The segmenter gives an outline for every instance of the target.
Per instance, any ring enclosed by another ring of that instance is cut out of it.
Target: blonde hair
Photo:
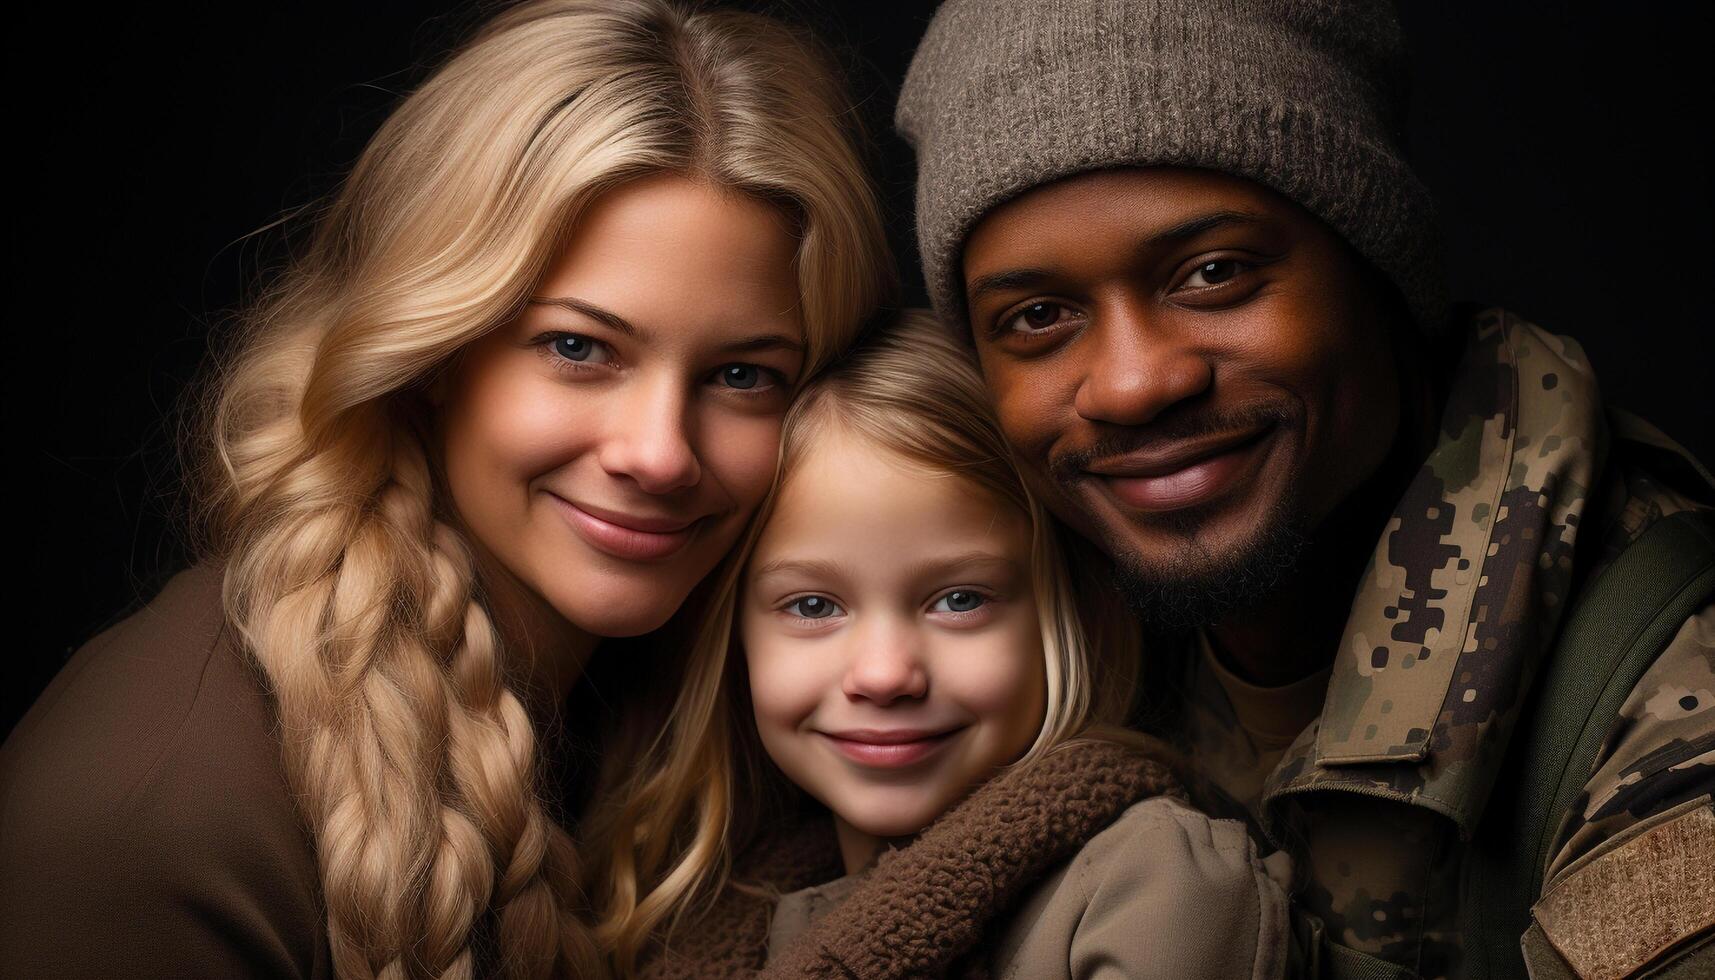
[[[225,560],[224,610],[277,702],[284,768],[315,842],[335,970],[343,977],[592,975],[604,970],[586,921],[582,877],[571,839],[542,803],[534,722],[507,679],[511,671],[464,538],[440,484],[424,390],[462,348],[516,314],[582,209],[603,192],[647,173],[676,172],[772,202],[791,218],[800,239],[795,259],[810,368],[840,351],[894,287],[893,269],[842,85],[815,44],[771,19],[738,12],[691,12],[665,0],[534,0],[499,12],[390,115],[319,218],[310,244],[243,319],[241,341],[209,398],[203,495],[208,550]]]
[[[1047,710],[1036,740],[1016,765],[1027,765],[1078,736],[1091,735],[1156,746],[1151,740],[1122,731],[1138,671],[1137,635],[1112,590],[1082,574],[1088,563],[1069,562],[1064,534],[1029,490],[1001,431],[970,353],[925,311],[908,311],[811,384],[785,418],[776,483],[714,593],[670,716],[673,724],[660,732],[627,786],[614,796],[624,804],[605,830],[610,836],[608,895],[597,931],[625,973],[670,927],[726,885],[733,857],[757,831],[765,801],[778,801],[785,791],[757,741],[734,651],[737,647],[735,612],[745,573],[744,564],[781,492],[820,435],[835,425],[929,470],[964,479],[1029,518],[1032,529],[1032,575],[1046,669]]]

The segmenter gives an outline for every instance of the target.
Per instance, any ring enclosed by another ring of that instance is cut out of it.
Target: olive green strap
[[[1532,713],[1522,720],[1487,815],[1465,858],[1462,910],[1466,971],[1471,978],[1520,976],[1525,968],[1520,942],[1530,924],[1529,909],[1539,894],[1562,819],[1573,808],[1615,717],[1640,679],[1685,621],[1715,593],[1715,521],[1707,512],[1686,511],[1657,520],[1587,587],[1582,598],[1570,612],[1535,689]]]
[[[1523,936],[1521,944],[1524,960],[1531,980],[1578,980],[1577,975],[1550,943],[1541,927],[1533,923]]]
[[[1417,973],[1393,963],[1339,944],[1328,938],[1324,924],[1318,917],[1295,904],[1291,916],[1291,935],[1287,976],[1309,980],[1418,980]]]
[[[1548,753],[1567,760],[1564,766],[1541,775],[1560,774],[1556,788],[1538,817],[1534,866],[1521,868],[1520,886],[1528,890],[1533,901],[1540,891],[1550,859],[1558,817],[1571,809],[1588,778],[1611,725],[1638,682],[1683,625],[1715,592],[1715,520],[1705,511],[1685,511],[1658,520],[1594,582],[1589,598],[1572,609],[1539,703],[1544,705]],[[1607,681],[1599,687],[1592,682],[1602,678],[1607,667]]]
[[[1417,974],[1407,968],[1329,941],[1322,950],[1323,977],[1327,980],[1417,980]]]
[[[1684,951],[1670,958],[1655,969],[1644,972],[1642,976],[1651,980],[1704,980],[1715,975],[1715,936],[1706,935]]]

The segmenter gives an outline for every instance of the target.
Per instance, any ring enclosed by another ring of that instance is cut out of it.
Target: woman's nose
[[[611,407],[612,414],[604,422],[606,434],[598,456],[602,468],[612,476],[631,480],[646,493],[664,494],[696,485],[700,479],[700,461],[690,438],[697,420],[692,417],[695,408],[680,380],[663,375],[655,378],[640,378],[626,386],[624,394]]]
[[[878,705],[886,705],[902,699],[921,699],[928,693],[929,677],[915,635],[909,630],[885,628],[863,631],[853,637],[857,649],[851,657],[843,683],[843,691],[851,699],[869,701]]]

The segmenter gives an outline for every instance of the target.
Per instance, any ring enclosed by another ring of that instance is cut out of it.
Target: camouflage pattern
[[[1694,505],[1691,500],[1631,468],[1623,452],[1608,466],[1608,423],[1589,364],[1577,343],[1491,309],[1472,323],[1435,447],[1397,505],[1356,593],[1319,717],[1281,754],[1259,754],[1235,724],[1221,722],[1220,688],[1195,675],[1187,680],[1186,739],[1195,760],[1250,759],[1272,764],[1259,799],[1244,800],[1271,839],[1298,857],[1301,910],[1317,917],[1331,940],[1409,967],[1423,977],[1460,976],[1459,883],[1461,851],[1481,820],[1522,704],[1572,596],[1575,546],[1587,516],[1604,538],[1579,553],[1580,560],[1599,567],[1662,515]],[[1578,815],[1568,815],[1556,868],[1624,827],[1687,798],[1715,763],[1715,673],[1711,667],[1712,624],[1701,617],[1687,624],[1635,690],[1600,757]],[[1246,790],[1255,782],[1218,773],[1216,781]],[[1630,440],[1639,431],[1636,419],[1616,424]]]
[[[1715,604],[1711,604],[1687,621],[1627,699],[1598,756],[1596,767],[1557,838],[1557,848],[1548,870],[1549,883],[1556,881],[1567,866],[1605,841],[1651,817],[1715,790]]]
[[[1468,837],[1485,801],[1526,683],[1559,621],[1572,571],[1572,553],[1581,515],[1606,444],[1594,378],[1579,346],[1496,311],[1479,318],[1444,413],[1439,441],[1398,504],[1354,599],[1319,725],[1299,738],[1269,782],[1266,798],[1346,786],[1442,812]]]

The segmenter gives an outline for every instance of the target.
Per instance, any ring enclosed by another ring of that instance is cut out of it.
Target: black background
[[[72,5],[33,13],[12,28],[11,207],[13,245],[4,394],[14,519],[21,547],[6,602],[23,626],[6,655],[13,673],[0,708],[2,733],[77,645],[150,593],[181,563],[171,409],[207,354],[210,333],[282,254],[279,233],[250,234],[330,191],[387,112],[492,5],[318,2],[287,5],[196,3],[167,9],[145,4],[100,14]],[[1418,3],[1403,8],[1414,83],[1410,138],[1419,172],[1440,201],[1455,297],[1502,305],[1585,344],[1609,398],[1639,412],[1708,460],[1714,458],[1709,293],[1712,283],[1710,4],[1607,5],[1577,13],[1560,4]],[[934,5],[797,1],[768,8],[809,23],[844,52],[875,133],[897,248],[918,302],[922,295],[910,243],[911,157],[888,123],[897,84]]]

